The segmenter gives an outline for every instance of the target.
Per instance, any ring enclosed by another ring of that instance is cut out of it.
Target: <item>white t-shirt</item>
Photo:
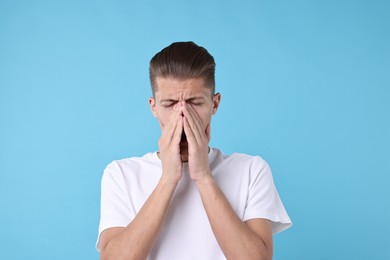
[[[281,201],[273,181],[271,171],[267,163],[261,157],[235,153],[231,155],[225,155],[215,148],[211,148],[208,156],[211,171],[215,181],[226,197],[239,218],[244,221],[256,218],[264,218],[271,221],[273,233],[281,232],[291,226],[291,221]],[[211,260],[226,259],[223,254],[212,231],[197,188],[189,176],[187,162],[183,168],[183,175],[176,188],[162,229],[150,254],[147,259],[172,260],[194,259]],[[142,157],[135,157],[114,161],[107,166],[102,177],[101,204],[101,216],[97,246],[99,251],[99,237],[104,230],[113,227],[125,227],[132,221],[156,186],[162,174],[162,167],[161,162],[156,152],[146,154]]]

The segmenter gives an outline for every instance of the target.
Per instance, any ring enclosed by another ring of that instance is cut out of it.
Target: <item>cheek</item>
[[[210,124],[212,115],[211,111],[207,110],[203,110],[205,111],[197,111],[202,121],[202,123],[205,128]]]
[[[164,127],[168,124],[168,121],[166,117],[159,117],[158,119],[161,127],[163,128]]]
[[[158,111],[157,118],[159,122],[161,127],[163,128],[164,126],[168,124],[170,118],[173,111],[171,110],[166,110],[162,109]]]

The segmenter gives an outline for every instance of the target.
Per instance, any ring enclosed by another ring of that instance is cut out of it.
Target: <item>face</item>
[[[204,78],[177,79],[171,78],[156,78],[156,84],[157,88],[154,97],[149,99],[150,108],[153,114],[158,120],[162,129],[163,129],[168,122],[173,111],[174,106],[180,101],[185,101],[190,106],[191,106],[198,115],[201,121],[201,124],[204,130],[210,125],[212,115],[217,111],[221,97],[219,93],[213,94],[209,88],[205,86]],[[182,157],[188,154],[188,146],[184,134],[180,144]]]

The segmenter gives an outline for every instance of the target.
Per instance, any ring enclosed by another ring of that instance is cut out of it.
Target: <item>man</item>
[[[162,131],[158,152],[149,153],[139,158],[130,158],[112,162],[105,170],[102,180],[101,209],[101,218],[97,247],[101,254],[101,259],[161,259],[165,260],[184,259],[214,260],[223,259],[272,259],[273,249],[272,234],[282,231],[290,226],[291,222],[285,210],[274,185],[270,169],[265,161],[259,157],[242,154],[225,155],[217,149],[209,147],[211,119],[219,107],[221,95],[215,92],[215,82],[214,78],[215,64],[213,57],[203,48],[192,42],[178,42],[170,45],[154,56],[150,63],[150,77],[153,95],[149,100],[151,111],[158,120]]]

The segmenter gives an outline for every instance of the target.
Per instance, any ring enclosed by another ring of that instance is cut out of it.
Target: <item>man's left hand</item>
[[[197,181],[211,175],[208,159],[208,152],[209,148],[208,146],[210,138],[210,125],[207,125],[204,129],[201,119],[197,113],[191,105],[184,102],[182,104],[184,107],[183,111],[184,117],[184,131],[186,135],[188,144],[188,160],[190,177],[195,181]]]

